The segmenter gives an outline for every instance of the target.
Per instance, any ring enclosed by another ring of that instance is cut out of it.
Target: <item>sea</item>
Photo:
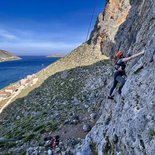
[[[49,65],[60,59],[61,58],[51,58],[44,56],[19,56],[23,59],[13,61],[1,62],[0,63],[0,89],[1,89],[7,86],[24,78],[28,75],[34,74],[35,73],[43,69]]]

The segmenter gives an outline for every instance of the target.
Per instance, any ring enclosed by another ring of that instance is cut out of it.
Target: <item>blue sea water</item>
[[[34,74],[35,73],[41,70],[59,59],[61,58],[48,58],[44,56],[21,56],[22,59],[20,60],[15,61],[1,62],[0,65],[0,89],[4,88],[4,87],[9,85],[10,84],[20,80],[28,75]]]

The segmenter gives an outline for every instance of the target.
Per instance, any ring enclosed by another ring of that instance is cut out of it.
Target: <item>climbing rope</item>
[[[89,36],[92,24],[93,20],[95,14],[98,1],[99,0],[95,0],[95,4],[93,10],[91,17],[90,22],[88,29],[88,31],[86,37],[86,41],[87,41]]]

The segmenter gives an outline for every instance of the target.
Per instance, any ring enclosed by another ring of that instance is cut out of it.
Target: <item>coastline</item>
[[[14,98],[18,96],[22,91],[23,90],[34,85],[38,80],[38,79],[35,74],[31,74],[33,75],[29,75],[25,77],[25,78],[18,81],[8,86],[1,90],[0,91],[0,112],[1,114],[3,110],[12,102]],[[2,98],[2,94],[4,95]]]
[[[107,60],[109,59],[107,56],[103,55],[102,56],[99,52],[100,56],[94,58],[94,55],[91,54],[92,51],[98,51],[99,46],[95,46],[95,48],[94,50],[94,46],[91,46],[87,44],[83,44],[85,45],[80,46],[64,57],[60,59],[49,65],[45,68],[36,73],[35,74],[36,78],[38,78],[37,82],[33,85],[31,87],[27,87],[21,90],[21,91],[18,95],[13,98],[12,99],[8,105],[12,103],[14,101],[19,98],[22,98],[26,96],[33,90],[37,88],[49,77],[59,72],[65,71],[66,70],[71,69],[82,66],[88,66],[93,64],[99,61]],[[86,53],[88,54],[84,56],[81,54],[83,50],[86,50],[90,52]],[[7,100],[3,102],[0,102],[0,107],[4,106],[7,102],[9,100]],[[91,56],[90,59],[86,59],[84,58],[88,57]],[[75,61],[78,55],[79,56],[79,59]],[[18,80],[17,83],[19,82]],[[14,84],[16,84],[15,82]],[[10,86],[12,86],[11,84]]]
[[[17,85],[19,85],[20,81],[26,79],[28,78],[26,77],[32,76],[36,78],[34,79],[38,79],[31,85],[31,84],[25,87],[20,88],[20,89],[15,95],[13,92],[13,95],[8,97],[7,98],[2,100],[0,98],[0,114],[5,108],[6,107],[14,101],[19,98],[21,98],[28,95],[28,93],[32,91],[34,89],[40,86],[44,81],[45,80],[47,79],[49,75],[48,68],[49,66],[55,63],[60,60],[57,60],[57,61],[53,63],[48,65],[48,66],[33,74],[29,75],[28,75],[22,79],[10,84],[10,85],[3,87],[5,88],[0,89],[0,92],[5,92],[5,90],[11,87],[13,87]],[[10,61],[17,61],[15,60],[7,60]],[[18,60],[23,59],[19,57],[20,58],[16,60]]]
[[[3,62],[13,61],[17,61],[23,59],[20,57],[10,57],[8,58],[2,58],[0,59],[0,63]]]

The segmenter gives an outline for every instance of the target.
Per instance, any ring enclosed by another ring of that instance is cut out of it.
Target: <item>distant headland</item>
[[[8,61],[17,60],[21,59],[21,58],[9,52],[4,50],[0,50],[0,62]]]
[[[52,55],[48,55],[47,57],[52,58],[57,58],[55,57],[60,58],[61,58],[65,56],[65,54],[50,54]]]

